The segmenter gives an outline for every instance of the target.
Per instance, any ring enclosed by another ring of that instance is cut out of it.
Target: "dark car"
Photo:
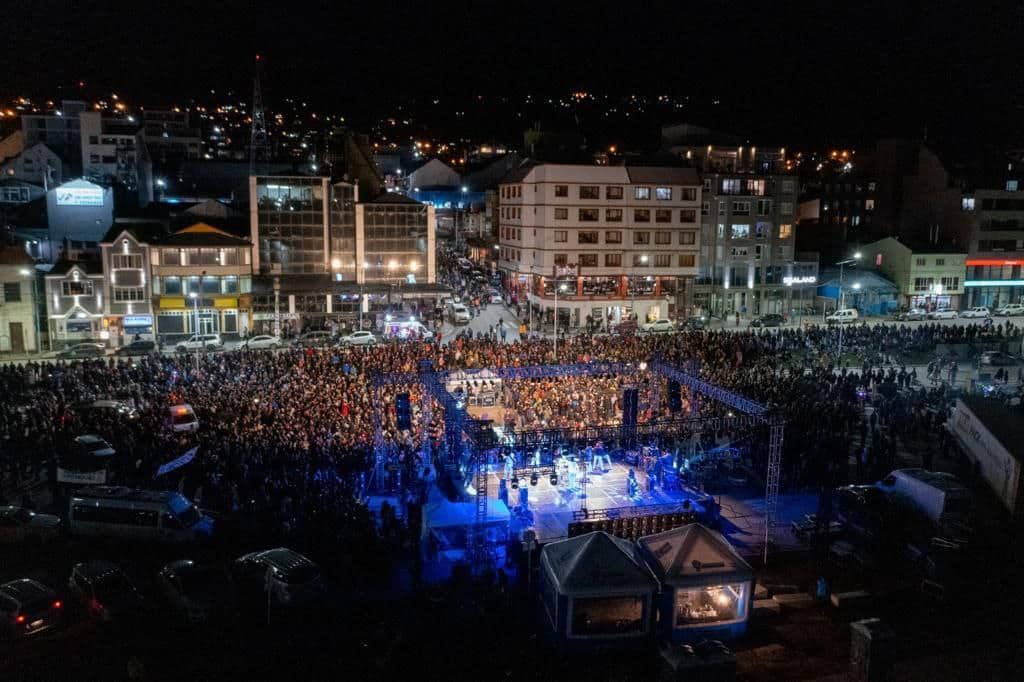
[[[32,636],[50,629],[60,624],[63,604],[56,592],[43,584],[31,579],[20,579],[0,585],[0,638],[18,639]]]
[[[58,352],[55,357],[58,359],[74,359],[93,358],[105,356],[106,352],[106,347],[101,344],[93,343],[79,343],[64,349]]]
[[[708,323],[707,318],[696,315],[688,317],[679,323],[679,329],[685,331],[691,331],[702,330],[706,328]]]
[[[784,324],[785,320],[783,316],[779,314],[766,314],[753,318],[750,323],[750,327],[762,327],[766,328],[771,327],[778,327]]]
[[[1019,358],[1004,352],[998,351],[984,351],[979,357],[979,364],[993,366],[1014,366],[1019,363]]]
[[[326,595],[326,584],[318,566],[305,556],[286,548],[278,548],[244,555],[234,561],[231,568],[232,576],[238,592],[240,606],[243,610],[254,605],[266,605],[268,598],[274,607],[281,609],[316,607]]]
[[[156,347],[155,342],[147,340],[137,340],[119,348],[115,351],[115,355],[120,356],[136,356],[147,355],[156,351]]]
[[[230,579],[224,571],[186,559],[172,562],[164,566],[158,574],[157,581],[167,603],[177,615],[192,623],[202,623],[226,616],[231,612],[231,596],[233,591]]]
[[[73,593],[78,596],[89,615],[105,622],[130,620],[138,615],[142,608],[142,599],[139,593],[122,570],[112,563],[100,559],[77,564],[73,567],[68,586]]]
[[[322,330],[317,330],[304,333],[293,341],[293,345],[299,347],[314,347],[329,346],[334,343],[334,338],[330,331]]]

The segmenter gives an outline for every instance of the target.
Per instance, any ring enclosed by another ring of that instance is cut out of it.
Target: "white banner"
[[[58,483],[67,483],[79,485],[102,485],[106,483],[107,476],[107,472],[104,470],[89,472],[80,472],[59,468],[57,470],[57,479]]]

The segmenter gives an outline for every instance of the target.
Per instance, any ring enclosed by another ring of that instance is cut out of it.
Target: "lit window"
[[[778,238],[781,240],[790,238],[792,235],[792,224],[781,224],[779,228]]]
[[[672,200],[672,187],[657,187],[655,190],[655,194],[656,200]]]
[[[650,187],[634,187],[634,198],[637,200],[650,200]]]

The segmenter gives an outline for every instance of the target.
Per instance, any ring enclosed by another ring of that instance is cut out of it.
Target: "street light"
[[[194,336],[198,336],[199,332],[198,301],[198,292],[193,291],[189,293],[189,295],[193,302],[194,308]],[[196,371],[198,371],[199,365],[199,345],[197,345],[195,357]],[[197,339],[197,343],[201,342],[201,340]]]
[[[850,258],[839,261],[840,271],[839,286],[840,290],[839,301],[839,309],[845,308],[845,291],[843,287],[844,277],[844,267],[858,262],[862,256],[861,252],[857,251]],[[837,362],[841,363],[841,359],[843,336],[843,331],[842,322],[837,322],[840,326],[839,330],[838,349]],[[859,290],[860,282],[854,284],[854,288]]]
[[[632,314],[636,315],[635,298],[635,281],[636,273],[634,272],[629,276],[631,308]],[[646,266],[649,260],[648,254],[643,254],[638,258],[642,266]],[[639,324],[639,317],[637,314],[637,321]]]
[[[558,295],[559,291],[564,293],[568,288],[565,283],[558,284],[556,279],[554,306],[554,355],[555,361],[557,364],[558,354],[558,328],[559,324],[558,313]]]

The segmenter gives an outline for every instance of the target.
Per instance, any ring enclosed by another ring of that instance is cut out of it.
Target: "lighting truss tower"
[[[249,172],[253,176],[257,170],[257,164],[261,162],[265,163],[269,161],[269,144],[262,95],[260,78],[262,63],[261,56],[257,54],[255,58],[255,68],[253,92],[253,101],[251,113],[252,123],[250,145],[250,161]]]

